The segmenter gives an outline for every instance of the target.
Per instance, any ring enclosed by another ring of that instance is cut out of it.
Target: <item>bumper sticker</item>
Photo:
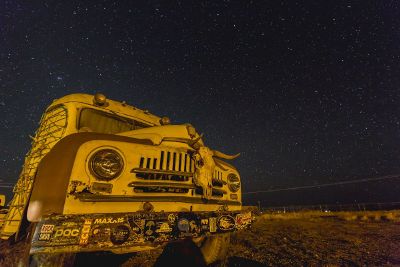
[[[72,251],[94,251],[126,247],[145,246],[154,246],[158,243],[166,242],[188,237],[195,237],[205,234],[231,231],[244,228],[251,224],[253,218],[251,213],[247,213],[223,211],[216,212],[154,213],[144,213],[140,212],[121,214],[94,214],[72,215],[57,215],[46,217],[38,224],[32,242],[31,253],[47,251],[57,252]]]

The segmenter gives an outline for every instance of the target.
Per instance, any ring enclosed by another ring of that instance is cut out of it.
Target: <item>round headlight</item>
[[[240,181],[239,177],[235,174],[231,173],[232,174],[229,174],[227,178],[228,180],[228,186],[231,192],[237,192],[240,188]]]
[[[90,166],[91,170],[96,177],[100,180],[105,180],[107,181],[116,178],[122,172],[124,164],[122,158],[116,151],[109,149],[105,149],[97,152],[91,157],[90,162]]]

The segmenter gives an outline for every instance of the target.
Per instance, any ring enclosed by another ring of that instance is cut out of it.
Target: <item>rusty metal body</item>
[[[166,241],[190,235],[195,236],[241,228],[249,224],[248,213],[241,213],[241,198],[240,177],[236,168],[221,159],[235,158],[205,147],[201,137],[190,124],[169,125],[169,118],[161,118],[121,102],[109,100],[100,95],[73,94],[54,101],[43,116],[38,130],[33,140],[31,151],[27,154],[21,175],[14,190],[14,194],[1,233],[3,239],[18,232],[21,224],[27,217],[30,221],[39,223],[33,241],[32,252],[44,252],[55,249],[71,251],[101,249],[128,251],[145,249],[150,242]],[[147,224],[154,228],[145,230]]]

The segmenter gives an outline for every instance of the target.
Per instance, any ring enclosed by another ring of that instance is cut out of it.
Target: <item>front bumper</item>
[[[230,232],[248,227],[253,222],[253,217],[250,211],[223,211],[219,212],[157,212],[147,213],[143,212],[127,213],[98,214],[53,215],[42,219],[36,226],[31,246],[31,254],[40,253],[81,252],[88,251],[111,251],[115,253],[124,253],[150,249],[161,245],[167,242],[185,238],[192,238],[206,235]]]

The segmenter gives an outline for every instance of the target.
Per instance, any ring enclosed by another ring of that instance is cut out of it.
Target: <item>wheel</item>
[[[203,240],[196,242],[200,249],[204,259],[207,265],[218,266],[226,266],[227,262],[227,258],[228,248],[230,241],[230,233],[226,233],[224,234],[218,234],[205,237]]]

